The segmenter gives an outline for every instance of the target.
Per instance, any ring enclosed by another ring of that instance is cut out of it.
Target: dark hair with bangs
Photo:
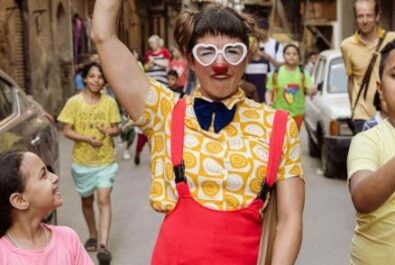
[[[288,45],[284,46],[283,51],[284,56],[286,52],[289,48],[293,48],[297,51],[298,55],[300,61],[301,58],[301,55],[299,47],[294,44],[290,43],[292,44],[286,44]]]
[[[219,4],[208,4],[198,13],[193,13],[192,11],[186,10],[181,13],[177,19],[174,33],[174,37],[181,51],[185,55],[189,55],[191,52],[198,39],[208,34],[216,36],[224,35],[233,38],[238,38],[249,48],[249,39],[248,37],[251,30],[246,18],[242,15],[238,13],[233,9]]]
[[[106,79],[104,75],[104,73],[100,64],[96,62],[91,62],[85,65],[84,65],[81,71],[81,75],[83,83],[85,86],[87,85],[85,81],[85,80],[87,77],[89,72],[92,67],[97,67],[99,70],[103,78],[105,83],[106,83]]]
[[[6,231],[11,227],[12,223],[12,214],[13,208],[10,202],[10,197],[13,193],[18,192],[23,192],[25,188],[22,169],[21,168],[24,156],[24,152],[18,151],[11,151],[9,152],[0,154],[0,217],[0,238],[5,235]]]
[[[395,48],[395,40],[390,41],[392,42],[387,43],[385,47],[381,50],[381,59],[379,69],[379,76],[381,80],[382,78],[384,73],[384,69],[388,59],[389,55]]]

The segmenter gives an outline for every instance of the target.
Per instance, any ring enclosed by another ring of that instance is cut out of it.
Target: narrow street
[[[302,129],[302,139],[304,159],[304,167],[306,178],[306,201],[304,215],[304,232],[302,248],[297,263],[299,265],[313,265],[322,264],[341,265],[349,263],[349,254],[350,244],[354,227],[354,212],[347,189],[347,185],[345,179],[326,179],[320,174],[319,165],[319,160],[311,158],[307,155],[306,144],[306,133]],[[135,166],[132,160],[125,161],[121,160],[122,148],[118,148],[118,159],[120,167],[120,172],[113,191],[113,220],[109,247],[112,252],[114,265],[147,265],[150,261],[150,256],[163,215],[154,212],[149,205],[148,198],[150,181],[149,172],[149,155],[147,146],[143,153],[140,166]],[[58,217],[59,224],[69,226],[76,230],[83,242],[88,238],[87,230],[80,207],[79,197],[74,188],[72,179],[69,171],[72,142],[64,138],[60,132],[61,168],[61,182],[62,192],[65,202],[59,210]],[[92,255],[93,260],[97,263],[95,255]]]

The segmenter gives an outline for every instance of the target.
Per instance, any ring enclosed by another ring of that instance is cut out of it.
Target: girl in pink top
[[[58,188],[58,176],[48,171],[42,160],[35,154],[28,152],[11,152],[0,155],[0,265],[7,265],[48,265],[93,265],[92,261],[82,245],[77,234],[71,228],[43,224],[42,220],[49,213],[62,205],[63,200]]]

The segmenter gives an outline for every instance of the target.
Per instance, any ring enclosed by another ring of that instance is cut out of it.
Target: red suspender
[[[182,164],[183,146],[184,142],[184,128],[185,114],[186,104],[185,100],[181,98],[176,104],[173,110],[173,114],[171,124],[171,156],[173,167],[178,166]]]
[[[185,118],[185,114],[186,104],[185,100],[181,98],[176,104],[173,110],[171,124],[171,158],[173,166],[173,170],[175,175],[175,182],[177,183],[182,182],[186,182],[183,158],[184,131]]]
[[[283,148],[284,138],[286,129],[288,113],[284,111],[277,110],[274,117],[272,133],[271,132],[269,151],[269,156],[266,175],[266,179],[265,181],[268,186],[271,187],[274,185],[279,166],[281,159]]]

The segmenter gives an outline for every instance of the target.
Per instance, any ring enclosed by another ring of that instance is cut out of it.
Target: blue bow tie
[[[214,130],[216,134],[222,129],[228,125],[233,119],[235,114],[236,109],[236,105],[230,110],[221,102],[210,102],[200,98],[195,98],[194,103],[194,109],[196,116],[201,128],[207,131],[209,130],[212,121],[213,113],[215,114],[214,123]]]

